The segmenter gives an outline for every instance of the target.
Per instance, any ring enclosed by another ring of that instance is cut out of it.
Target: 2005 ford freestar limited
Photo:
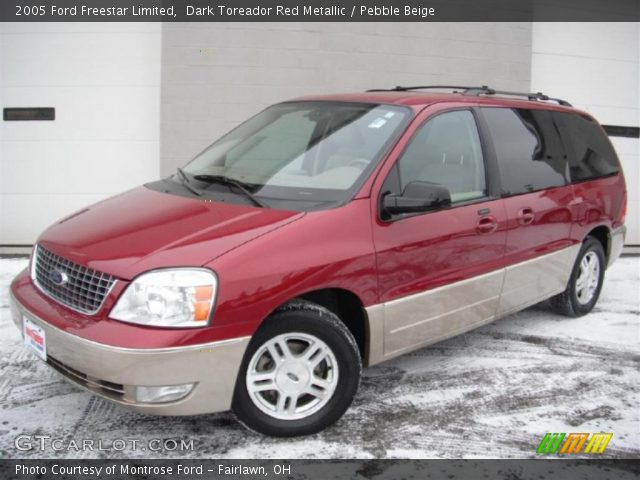
[[[350,405],[358,386],[362,368],[460,333],[547,299],[564,315],[579,316],[590,312],[598,299],[606,269],[621,253],[625,231],[626,187],[616,154],[599,124],[587,114],[546,95],[499,92],[486,87],[450,87],[447,91],[399,87],[388,91],[304,98],[271,106],[214,143],[175,174],[89,206],[52,225],[38,238],[28,269],[19,274],[11,286],[13,316],[27,343],[40,358],[75,384],[119,404],[152,414],[183,415],[232,410],[246,426],[268,435],[291,436],[316,432],[338,420]]]

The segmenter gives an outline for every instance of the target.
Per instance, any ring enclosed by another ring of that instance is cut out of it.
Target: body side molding
[[[441,341],[477,327],[561,293],[565,289],[581,244],[576,244],[569,247],[465,280],[372,306],[366,308],[370,333],[367,365],[373,365],[410,351]]]

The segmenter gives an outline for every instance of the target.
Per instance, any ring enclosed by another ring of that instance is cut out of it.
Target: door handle
[[[523,207],[525,208],[520,209],[518,213],[518,222],[522,225],[527,225],[532,224],[535,218],[535,213],[534,213],[532,208],[528,207]]]
[[[496,219],[492,216],[484,216],[477,221],[476,230],[478,233],[483,235],[490,234],[496,231],[498,227],[498,223]]]

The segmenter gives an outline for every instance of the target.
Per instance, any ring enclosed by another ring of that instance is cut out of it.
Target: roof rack
[[[529,100],[534,101],[552,101],[564,106],[573,106],[567,101],[562,99],[551,97],[541,92],[532,93],[497,90],[488,87],[484,87],[481,89],[476,89],[463,92],[466,95],[474,95],[478,96],[483,95],[505,95],[510,96],[525,97]]]
[[[489,95],[503,95],[521,97],[525,97],[529,100],[534,101],[550,101],[558,103],[560,105],[571,107],[571,103],[565,100],[551,97],[541,92],[530,93],[499,90],[494,89],[484,85],[479,87],[467,86],[456,86],[433,85],[429,86],[397,86],[391,89],[378,89],[368,90],[368,92],[397,91],[410,91],[415,90],[438,89],[452,90],[455,93],[460,93],[464,95],[474,96]]]
[[[418,90],[433,89],[458,90],[465,92],[470,90],[474,90],[487,89],[487,86],[478,87],[464,86],[438,85],[430,85],[428,86],[397,86],[393,88],[389,89],[375,89],[367,90],[367,92],[373,92],[396,91],[407,91]]]

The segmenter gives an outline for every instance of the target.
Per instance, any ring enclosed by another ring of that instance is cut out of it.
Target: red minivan
[[[290,436],[315,433],[339,419],[354,399],[363,365],[371,365],[466,331],[547,299],[560,313],[578,317],[591,311],[599,297],[605,270],[621,253],[625,230],[626,187],[616,154],[600,125],[589,115],[546,95],[501,92],[485,87],[437,87],[441,93],[424,93],[434,87],[398,87],[388,91],[308,97],[271,106],[218,140],[176,173],[87,207],[55,223],[38,238],[28,269],[19,274],[10,287],[13,317],[33,353],[74,383],[118,404],[151,414],[186,415],[232,410],[247,427],[269,435]]]

